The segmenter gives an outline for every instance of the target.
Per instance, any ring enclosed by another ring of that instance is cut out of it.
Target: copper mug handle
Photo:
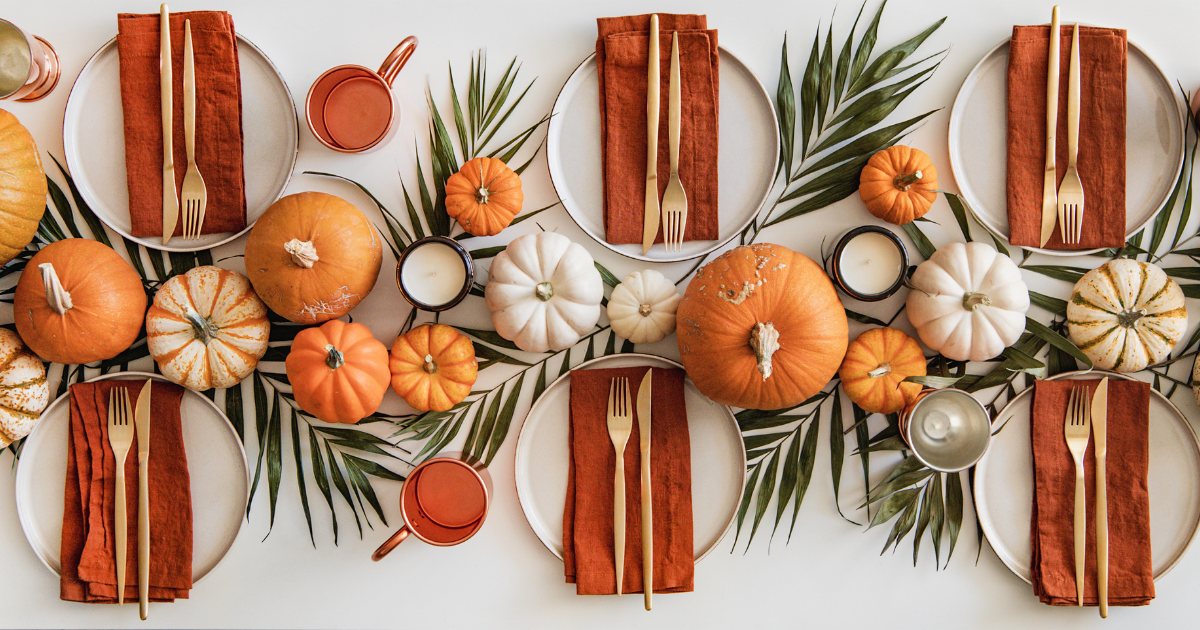
[[[410,533],[409,527],[406,523],[400,529],[381,545],[377,549],[372,555],[372,560],[378,562],[393,550],[401,543],[406,540]]]
[[[415,52],[418,42],[416,36],[408,36],[402,40],[383,62],[378,73],[390,88],[395,78],[411,56]]]

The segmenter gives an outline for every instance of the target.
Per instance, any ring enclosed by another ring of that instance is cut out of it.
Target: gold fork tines
[[[134,430],[130,400],[126,389],[118,386],[110,390],[107,423],[109,443],[114,455],[116,476],[115,480],[114,521],[118,604],[123,604],[126,576],[127,540],[127,517],[125,493],[125,461],[132,444]]]
[[[615,558],[616,592],[618,596],[622,594],[624,557],[626,528],[624,453],[631,431],[633,422],[633,407],[627,378],[613,378],[610,384],[610,394],[608,402],[607,423],[609,434],[614,446],[615,454],[614,498],[614,552]]]
[[[1072,386],[1070,394],[1064,426],[1064,437],[1075,464],[1074,546],[1077,594],[1077,605],[1083,606],[1086,523],[1086,506],[1084,476],[1084,456],[1091,436],[1090,392],[1086,385]]]
[[[181,192],[183,223],[183,238],[194,240],[199,238],[204,219],[207,202],[207,192],[205,184],[195,160],[195,108],[196,96],[195,73],[190,20],[185,20],[184,65],[184,121],[185,141],[188,166],[182,185]]]
[[[664,228],[664,240],[667,251],[681,252],[686,225],[687,213],[687,197],[679,176],[679,155],[681,116],[681,87],[678,36],[676,31],[672,36],[672,46],[668,106],[669,136],[670,176],[662,201],[662,217]]]
[[[1080,104],[1080,70],[1079,27],[1076,23],[1073,33],[1068,82],[1067,128],[1068,136],[1068,167],[1057,194],[1062,241],[1069,245],[1078,245],[1081,239],[1085,207],[1084,192],[1077,168]]]

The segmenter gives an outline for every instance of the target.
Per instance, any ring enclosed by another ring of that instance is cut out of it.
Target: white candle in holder
[[[451,245],[437,240],[430,240],[423,242],[419,241],[410,247],[401,260],[399,276],[402,291],[411,299],[425,306],[436,308],[448,305],[459,297],[470,280],[467,265],[460,251]]]
[[[842,280],[848,288],[864,296],[872,296],[884,293],[893,287],[904,272],[904,258],[896,243],[882,233],[868,231],[853,236],[843,247],[837,263]]]

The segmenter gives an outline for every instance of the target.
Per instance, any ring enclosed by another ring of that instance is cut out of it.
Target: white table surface
[[[562,565],[538,541],[523,519],[512,480],[514,432],[492,465],[497,500],[481,533],[457,548],[436,548],[411,541],[379,564],[368,559],[390,530],[377,523],[359,540],[349,510],[339,504],[341,540],[334,546],[326,506],[309,482],[317,544],[313,548],[299,504],[290,454],[286,454],[274,529],[270,528],[266,490],[261,487],[248,522],[224,562],[181,603],[153,606],[151,621],[140,623],[134,607],[90,606],[59,601],[57,579],[36,558],[22,535],[14,508],[11,456],[0,457],[0,627],[346,627],[457,628],[770,627],[1194,627],[1195,593],[1200,584],[1200,552],[1195,551],[1158,585],[1158,598],[1147,608],[1115,608],[1103,623],[1093,609],[1053,609],[1039,604],[1028,586],[1008,572],[985,545],[978,562],[971,510],[950,567],[937,571],[928,539],[914,569],[909,538],[896,553],[879,555],[888,527],[866,531],[839,518],[833,504],[826,439],[822,436],[813,479],[790,545],[762,530],[750,551],[731,550],[731,537],[697,567],[695,593],[656,596],[654,612],[644,613],[640,596],[578,598],[562,578]],[[835,2],[616,1],[607,3],[461,0],[455,3],[327,1],[172,3],[172,10],[221,9],[232,11],[238,30],[265,51],[284,74],[299,108],[312,81],[324,70],[346,62],[376,67],[402,37],[415,33],[421,45],[396,83],[404,115],[392,144],[370,155],[346,156],[325,149],[302,127],[298,172],[318,169],[354,177],[395,210],[404,207],[396,172],[415,183],[414,144],[425,145],[425,84],[441,103],[448,103],[447,60],[462,82],[472,50],[487,48],[494,78],[514,54],[523,62],[522,77],[539,77],[510,128],[514,132],[548,111],[559,88],[579,60],[594,50],[595,17],[650,12],[706,12],[723,45],[735,53],[775,92],[783,32],[790,34],[792,70],[802,69],[816,27],[828,25]],[[877,52],[907,39],[943,15],[949,18],[922,50],[951,49],[939,71],[888,120],[897,121],[930,109],[941,108],[905,141],[928,152],[941,170],[943,187],[953,188],[945,144],[949,108],[963,78],[982,54],[1010,34],[1011,24],[1047,22],[1051,4],[1029,0],[977,3],[946,0],[891,0],[882,21]],[[37,103],[0,102],[32,131],[50,173],[61,182],[47,154],[62,158],[62,114],[72,80],[92,53],[115,33],[117,12],[154,12],[155,2],[14,0],[4,3],[0,15],[53,43],[62,59],[63,80],[49,97]],[[1200,67],[1194,46],[1200,3],[1094,0],[1063,2],[1063,20],[1121,27],[1188,90],[1200,86]],[[856,197],[768,232],[764,238],[816,257],[823,236],[869,220]],[[388,263],[374,292],[353,314],[389,344],[405,312]],[[537,221],[582,243],[619,277],[643,267],[591,243],[559,208]],[[297,173],[287,191],[322,190],[343,196],[380,221],[370,201],[345,184]],[[555,200],[542,153],[523,177],[527,208],[538,208]],[[861,522],[862,481],[857,458],[848,458],[842,484],[842,510]],[[943,199],[929,216],[945,226],[922,225],[937,245],[958,239],[957,229]],[[486,328],[487,311],[477,298],[442,321]],[[399,482],[376,482],[390,522],[396,526]],[[839,42],[859,6],[841,1],[833,18]],[[1029,277],[1033,289],[1065,298],[1069,286]],[[1194,422],[1200,413],[1186,390],[1174,400]],[[676,358],[674,339],[638,349]],[[214,259],[242,253],[243,239],[217,249]],[[498,244],[535,227],[530,222],[485,243]],[[658,265],[667,276],[677,279],[690,265]],[[866,313],[891,314],[900,304],[895,298]],[[383,410],[400,411],[404,404],[390,392]],[[876,471],[885,469],[886,455],[875,457]],[[238,269],[240,258],[220,263]],[[1067,263],[1095,265],[1092,258]],[[0,317],[12,321],[6,304]]]

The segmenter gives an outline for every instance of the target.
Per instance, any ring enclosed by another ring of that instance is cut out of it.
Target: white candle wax
[[[430,242],[419,246],[408,253],[401,269],[401,282],[406,292],[414,299],[429,306],[436,307],[449,303],[460,293],[466,282],[467,270],[459,253],[451,246],[438,242]]]
[[[839,259],[839,268],[841,277],[846,286],[863,295],[875,295],[883,293],[889,289],[904,272],[902,255],[895,243],[886,236],[876,232],[865,232],[851,238],[845,245]]]

